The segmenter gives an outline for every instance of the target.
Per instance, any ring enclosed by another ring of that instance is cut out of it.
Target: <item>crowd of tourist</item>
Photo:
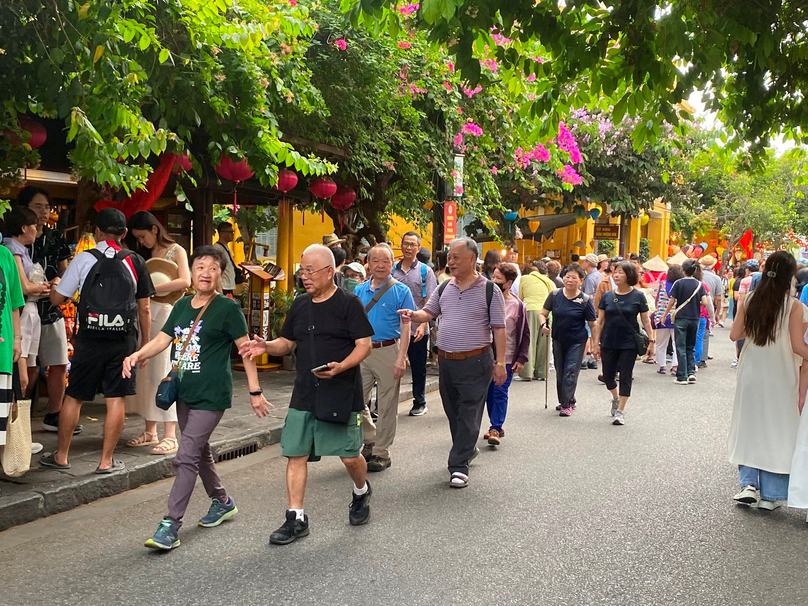
[[[212,504],[198,525],[213,528],[237,513],[236,504],[217,474],[209,439],[232,402],[231,356],[237,350],[245,369],[252,409],[259,418],[268,414],[254,359],[264,354],[281,357],[296,349],[296,380],[281,439],[286,471],[288,505],[283,522],[269,541],[282,546],[310,533],[304,502],[309,464],[325,456],[340,457],[353,483],[348,522],[356,526],[369,522],[372,490],[367,474],[385,472],[393,463],[401,380],[409,366],[414,390],[410,416],[427,415],[426,378],[430,360],[437,361],[440,396],[452,439],[447,459],[448,487],[460,489],[470,486],[470,463],[480,454],[479,439],[496,448],[504,441],[511,381],[548,382],[554,371],[558,415],[569,419],[580,404],[575,395],[582,370],[596,370],[609,395],[604,411],[611,425],[624,426],[637,362],[656,365],[658,375],[674,375],[675,385],[693,385],[709,360],[712,329],[732,319],[730,337],[737,345],[738,383],[728,445],[730,462],[738,466],[741,489],[734,501],[768,511],[785,504],[808,509],[808,423],[801,415],[808,388],[808,272],[783,251],[717,273],[718,260],[709,254],[695,260],[680,253],[668,260],[574,255],[567,266],[547,257],[519,266],[519,249],[489,250],[482,259],[476,241],[459,237],[432,258],[416,232],[405,232],[400,243],[372,245],[360,259],[348,259],[343,239],[332,233],[304,250],[297,275],[299,290],[276,339],[250,338],[244,314],[232,296],[245,277],[231,256],[232,224],[219,224],[217,244],[197,247],[190,257],[150,212],[139,212],[128,218],[112,207],[97,213],[94,231],[96,246],[73,257],[62,235],[47,225],[51,203],[47,191],[28,187],[4,218],[4,238],[0,253],[0,445],[5,443],[5,424],[15,398],[30,397],[42,367],[47,369],[49,401],[43,429],[58,432],[58,448],[39,459],[43,467],[67,471],[82,404],[102,392],[106,403],[102,452],[95,474],[111,474],[126,467],[115,455],[127,411],[143,418],[143,431],[125,444],[160,455],[175,454],[176,475],[164,516],[146,546],[169,550],[179,545],[179,531],[198,476]],[[68,375],[68,336],[60,306],[78,294],[78,326]],[[480,435],[486,408],[489,428]]]

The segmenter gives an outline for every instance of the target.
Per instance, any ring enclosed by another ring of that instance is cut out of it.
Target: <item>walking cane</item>
[[[545,357],[545,409],[549,408],[548,407],[548,399],[549,377],[549,353],[550,355],[549,346],[549,341],[547,354]],[[549,338],[549,336],[541,334],[541,338]]]

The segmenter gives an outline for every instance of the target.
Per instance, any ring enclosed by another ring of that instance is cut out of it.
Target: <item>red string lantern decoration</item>
[[[237,211],[237,188],[240,182],[244,181],[252,177],[254,173],[247,162],[244,158],[237,162],[232,161],[226,154],[222,156],[219,164],[214,168],[218,175],[224,179],[235,182],[234,190],[233,205],[233,209],[234,215]]]
[[[189,158],[188,154],[183,154],[175,157],[174,162],[172,169],[172,173],[176,175],[180,175],[181,173],[190,171],[192,167],[192,164]]]
[[[318,177],[313,180],[309,188],[311,193],[317,198],[324,200],[333,196],[337,190],[337,184],[329,177]],[[325,212],[324,205],[321,209],[321,218],[322,222],[325,222]]]
[[[296,186],[298,182],[298,178],[295,172],[285,168],[281,168],[278,173],[278,179],[277,183],[273,188],[283,194],[285,194]],[[281,199],[280,207],[281,217],[285,217],[287,202],[285,197]]]
[[[355,191],[351,188],[346,186],[342,186],[337,189],[331,199],[331,204],[333,208],[339,212],[340,228],[342,230],[344,226],[344,220],[345,212],[352,207],[357,195]]]
[[[21,131],[28,132],[29,136],[27,143],[32,149],[36,149],[42,146],[47,139],[47,133],[44,127],[38,122],[26,116],[22,116],[17,120]],[[12,145],[17,146],[24,144],[16,134],[8,130],[4,133],[10,138]]]

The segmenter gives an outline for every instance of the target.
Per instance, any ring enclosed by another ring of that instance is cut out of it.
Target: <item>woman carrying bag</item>
[[[649,319],[649,310],[645,294],[641,291],[634,288],[639,279],[638,273],[632,262],[622,261],[613,267],[612,276],[615,286],[614,290],[604,293],[600,300],[594,350],[596,358],[602,359],[604,380],[607,388],[611,393],[611,413],[614,425],[625,425],[624,412],[627,401],[630,396],[633,379],[633,371],[637,356],[647,353],[653,356],[655,347],[654,332]],[[637,321],[638,313],[649,338],[641,334]],[[620,369],[619,388],[615,379],[618,367]]]
[[[233,499],[227,494],[217,474],[209,440],[226,410],[232,405],[232,377],[230,365],[230,352],[233,344],[240,345],[248,340],[248,326],[237,302],[217,292],[225,265],[224,255],[214,246],[201,246],[196,249],[190,260],[192,285],[196,293],[177,302],[160,333],[145,346],[124,360],[123,373],[128,378],[132,368],[170,347],[172,360],[178,368],[176,383],[176,406],[179,425],[182,433],[174,463],[177,473],[168,501],[168,514],[160,523],[153,537],[146,542],[147,547],[166,550],[179,546],[178,533],[197,478],[201,476],[206,492],[212,500],[209,511],[198,523],[204,527],[215,527],[238,512]],[[251,406],[258,417],[267,416],[270,405],[262,395],[254,361],[244,355],[243,360],[248,381]]]

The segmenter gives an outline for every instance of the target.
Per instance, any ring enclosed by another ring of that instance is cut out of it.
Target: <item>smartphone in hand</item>
[[[325,365],[322,365],[312,369],[311,372],[314,373],[330,370],[328,364],[323,364]]]

